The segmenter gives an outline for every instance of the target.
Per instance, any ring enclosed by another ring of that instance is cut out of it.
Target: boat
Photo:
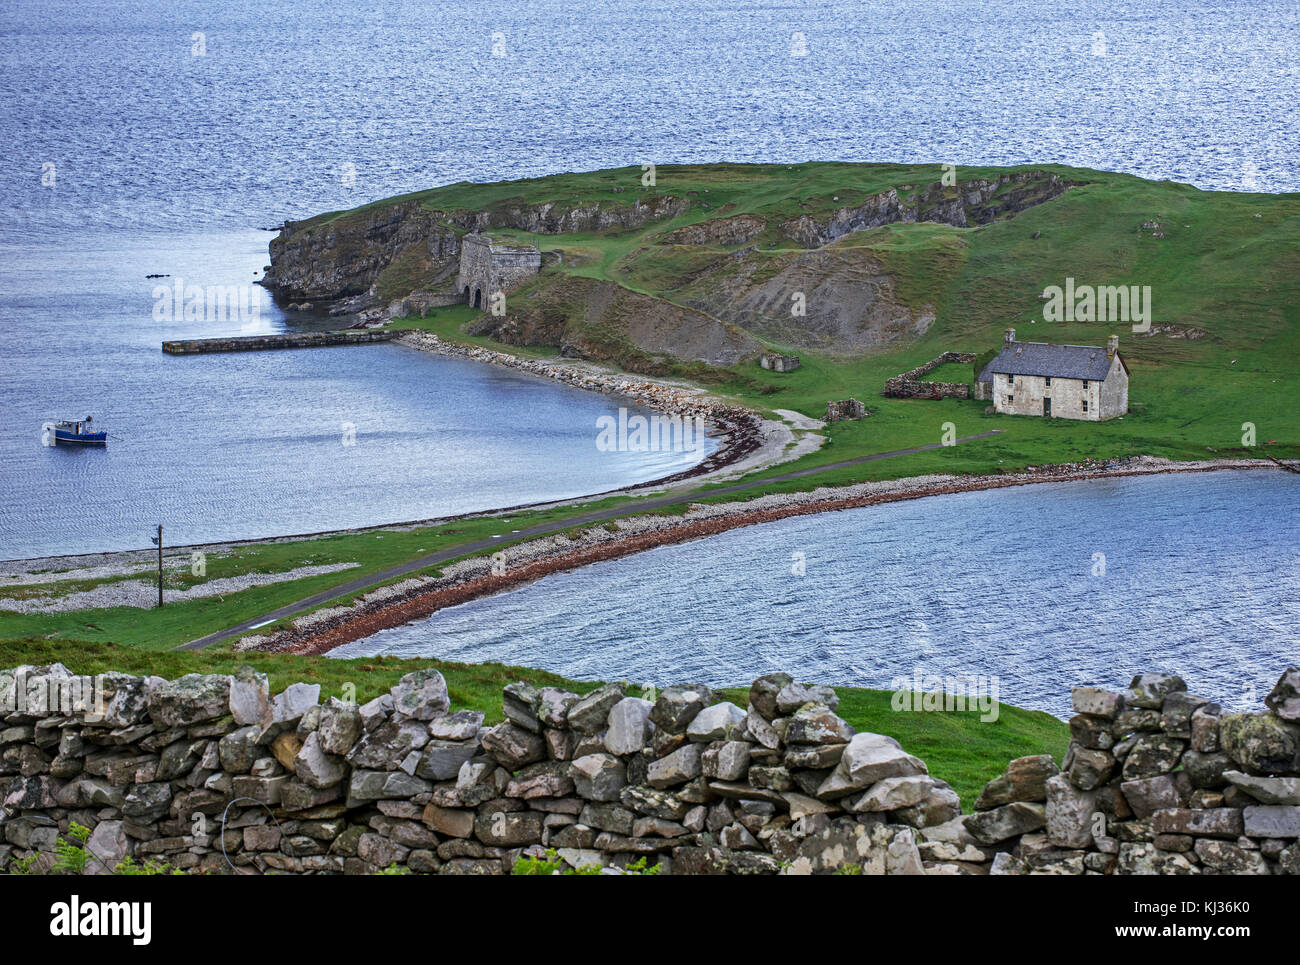
[[[95,431],[93,424],[93,417],[88,415],[83,421],[63,421],[45,424],[50,441],[46,444],[61,445],[106,445],[107,431]]]

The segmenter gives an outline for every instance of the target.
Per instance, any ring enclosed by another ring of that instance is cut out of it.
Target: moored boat
[[[47,424],[46,430],[49,435],[47,445],[106,445],[107,431],[96,431],[93,425],[93,417],[88,415],[83,421],[63,421]]]

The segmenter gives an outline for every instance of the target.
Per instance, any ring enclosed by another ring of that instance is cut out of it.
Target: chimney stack
[[[1107,355],[1109,359],[1113,359],[1117,353],[1119,339],[1118,335],[1112,335],[1108,338],[1107,347]]]
[[[1015,342],[1015,328],[1007,328],[1005,332],[1005,344],[1009,345]]]

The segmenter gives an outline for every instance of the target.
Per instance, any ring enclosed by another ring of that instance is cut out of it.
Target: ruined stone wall
[[[455,289],[465,298],[468,289],[467,303],[485,307],[494,293],[507,291],[540,271],[541,253],[533,246],[496,243],[486,236],[471,234],[464,237],[461,248],[460,267]]]
[[[950,398],[967,399],[971,397],[969,384],[925,381],[924,377],[945,363],[973,363],[976,355],[969,353],[945,352],[938,357],[910,371],[888,379],[885,383],[883,393],[886,397],[931,399]]]
[[[265,677],[247,668],[234,675],[190,675],[173,682],[112,673],[81,678],[56,665],[0,671],[0,869],[19,861],[41,871],[73,822],[92,829],[90,873],[108,873],[126,859],[209,873],[373,873],[394,865],[420,873],[508,873],[519,856],[553,849],[568,865],[619,868],[642,857],[669,873],[833,873],[847,867],[871,874],[1300,872],[1300,669],[1287,670],[1261,714],[1227,714],[1170,676],[1140,675],[1124,693],[1077,688],[1070,749],[1061,771],[1048,756],[1019,759],[982,791],[973,814],[962,816],[957,794],[889,736],[859,732],[836,714],[836,693],[774,673],[753,682],[743,709],[698,685],[674,685],[644,700],[611,683],[583,695],[516,682],[504,689],[504,723],[485,728],[481,712],[451,709],[445,681],[435,669],[408,674],[388,693],[363,705],[320,699],[319,685],[295,684],[272,698]]]
[[[854,420],[863,418],[868,414],[865,405],[854,397],[846,400],[828,401],[827,406],[826,423],[847,419]]]
[[[760,356],[759,362],[762,369],[780,372],[793,372],[801,366],[800,356],[791,356],[765,353]]]

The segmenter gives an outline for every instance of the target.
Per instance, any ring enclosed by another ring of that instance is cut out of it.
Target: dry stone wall
[[[612,683],[582,695],[515,682],[504,689],[504,722],[488,728],[480,711],[452,710],[444,677],[431,668],[406,675],[388,693],[361,706],[321,697],[319,685],[295,684],[272,697],[265,677],[246,667],[235,675],[190,675],[175,681],[113,673],[79,677],[58,664],[0,671],[0,868],[49,868],[58,842],[75,823],[91,829],[89,872],[109,873],[126,859],[204,873],[374,873],[394,866],[418,873],[507,874],[519,857],[553,851],[570,866],[600,865],[612,873],[641,858],[669,873],[747,874],[1176,873],[1297,873],[1300,830],[1300,669],[1287,670],[1261,714],[1227,714],[1171,677],[1144,674],[1124,693],[1077,688],[1070,749],[1062,770],[1047,756],[1014,760],[964,816],[956,793],[890,736],[858,732],[838,715],[835,691],[772,673],[753,682],[745,707],[721,700],[702,684],[673,685],[645,700]]]
[[[1230,713],[1208,698],[1189,694],[1181,677],[1164,674],[1139,674],[1122,693],[1082,686],[1072,692],[1071,743],[1059,772],[1050,756],[1014,760],[1003,775],[986,786],[964,824],[976,847],[992,853],[991,874],[1300,874],[1300,667],[1283,673],[1261,711]]]
[[[825,421],[829,423],[844,420],[855,420],[865,418],[868,414],[865,405],[854,397],[846,400],[833,400],[827,402],[827,412]]]
[[[888,397],[932,399],[951,398],[970,399],[970,386],[964,383],[925,381],[923,377],[946,363],[973,363],[976,355],[969,353],[946,352],[936,358],[907,372],[886,380],[882,394]]]

